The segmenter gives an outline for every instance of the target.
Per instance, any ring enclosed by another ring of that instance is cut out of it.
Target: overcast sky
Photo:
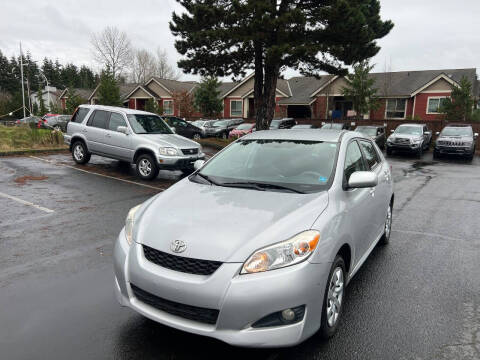
[[[106,26],[115,26],[126,32],[135,47],[154,49],[158,46],[166,49],[173,64],[179,57],[173,45],[174,41],[168,27],[172,11],[181,9],[174,0],[137,0],[133,1],[115,0],[1,0],[0,9],[0,51],[9,56],[19,53],[19,40],[25,52],[29,50],[35,60],[40,60],[44,57],[58,58],[61,63],[72,62],[77,65],[85,64],[94,67],[90,50],[90,34],[101,30]],[[453,1],[449,0],[381,0],[383,18],[393,20],[395,26],[391,33],[379,41],[382,49],[372,62],[376,64],[375,71],[383,71],[386,64],[392,71],[411,70],[480,67],[480,1],[476,0]],[[191,75],[182,75],[183,80],[197,79]],[[285,75],[289,77],[295,74],[295,70],[288,70]]]

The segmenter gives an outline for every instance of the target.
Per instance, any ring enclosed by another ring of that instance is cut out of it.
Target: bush
[[[0,125],[0,151],[7,151],[29,149],[56,148],[62,147],[63,143],[63,135],[61,132],[53,131],[46,129],[31,128],[30,126],[24,126],[8,127]]]

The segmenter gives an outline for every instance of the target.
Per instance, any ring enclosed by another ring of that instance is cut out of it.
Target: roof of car
[[[384,128],[384,126],[382,125],[358,125],[357,128]]]
[[[292,140],[315,141],[338,142],[343,134],[348,131],[343,130],[301,129],[293,131],[289,129],[283,129],[281,130],[275,130],[257,131],[242,138],[244,140]]]
[[[472,125],[470,124],[449,124],[444,127],[472,127]]]
[[[400,124],[399,127],[402,126],[416,126],[421,127],[425,126],[425,124],[411,123],[406,123],[404,124]]]
[[[78,107],[86,108],[104,110],[113,111],[117,111],[122,112],[126,114],[152,114],[152,113],[134,109],[131,109],[123,107],[108,106],[102,105],[81,105]]]

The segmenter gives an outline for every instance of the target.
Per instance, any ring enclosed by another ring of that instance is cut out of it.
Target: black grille
[[[173,270],[181,272],[199,275],[211,275],[221,266],[221,262],[197,259],[182,257],[169,254],[152,248],[145,245],[143,245],[144,254],[146,259],[160,266]]]
[[[182,153],[185,155],[191,155],[198,154],[198,148],[194,148],[192,149],[182,149]]]
[[[132,291],[137,299],[142,302],[164,312],[187,319],[208,324],[215,324],[218,318],[219,310],[199,307],[179,303],[164,299],[143,290],[131,284]]]

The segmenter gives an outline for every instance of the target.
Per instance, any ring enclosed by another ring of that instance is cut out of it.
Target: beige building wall
[[[422,91],[423,92],[438,92],[436,91],[448,92],[452,90],[452,85],[445,80],[444,79],[440,79]]]
[[[156,82],[153,80],[149,83],[148,83],[147,87],[160,96],[160,97],[171,98],[172,96],[169,92],[165,90],[165,88],[161,86]]]

